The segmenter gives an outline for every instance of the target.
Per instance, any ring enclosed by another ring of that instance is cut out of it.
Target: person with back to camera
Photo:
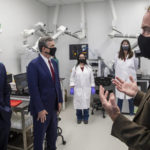
[[[130,83],[123,80],[117,77],[115,77],[117,78],[112,80],[116,87],[119,91],[124,93],[129,96],[134,97],[134,104],[139,107],[138,108],[138,109],[133,120],[134,121],[131,121],[121,114],[119,108],[116,103],[115,97],[113,93],[110,94],[109,99],[107,102],[108,91],[104,92],[104,88],[100,85],[100,99],[104,108],[106,110],[113,121],[112,129],[111,134],[119,139],[123,142],[127,144],[129,148],[129,150],[150,150],[150,89],[145,93],[139,90],[136,83],[133,78],[134,77],[130,76]],[[142,34],[138,37],[138,41],[139,47],[141,51],[141,56],[150,59],[150,6],[143,18],[142,25],[142,30],[143,30]]]
[[[138,68],[138,60],[135,56],[131,48],[130,43],[128,40],[123,40],[121,43],[120,47],[120,51],[119,51],[118,55],[115,60],[115,76],[119,77],[120,78],[125,81],[130,82],[129,78],[130,74],[134,79],[136,82],[136,71]],[[130,115],[133,115],[134,113],[134,105],[133,98],[121,92],[119,92],[116,88],[116,97],[118,100],[118,105],[120,109],[120,111],[122,111],[122,107],[123,101],[124,99],[128,100],[129,104],[129,109]]]
[[[5,67],[1,62],[0,65],[0,150],[7,150],[8,139],[9,137],[9,133],[11,125],[11,116],[12,112],[10,104],[10,91],[7,81],[7,75]]]
[[[82,53],[81,52],[78,56],[77,61],[77,65],[73,67],[70,79],[70,94],[73,95],[74,95],[74,107],[76,110],[77,122],[79,125],[82,121],[83,120],[85,124],[88,124],[89,114],[90,101],[91,93],[94,94],[95,94],[95,85],[93,73],[91,66],[88,65],[86,61],[85,55]]]

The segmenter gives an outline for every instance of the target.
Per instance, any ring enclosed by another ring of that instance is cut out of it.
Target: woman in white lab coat
[[[81,53],[81,54],[78,55],[77,62],[76,66],[73,67],[70,79],[70,94],[73,95],[74,95],[74,107],[76,110],[77,122],[79,125],[82,121],[83,120],[85,124],[88,124],[89,112],[90,103],[90,99],[91,93],[94,94],[95,94],[95,85],[94,78],[91,66],[88,65],[86,61],[85,55]]]
[[[130,82],[129,77],[130,76],[132,76],[136,82],[137,78],[136,77],[136,71],[138,68],[138,60],[135,56],[131,48],[130,43],[128,40],[124,40],[121,42],[120,49],[120,50],[117,57],[116,56],[115,65],[115,76],[119,77],[120,78],[125,81]],[[133,98],[132,98],[128,96],[123,93],[119,92],[116,88],[116,96],[118,100],[118,105],[120,109],[121,112],[122,110],[122,106],[123,100],[128,100],[129,104],[129,109],[130,115],[133,115],[134,113],[134,105]]]

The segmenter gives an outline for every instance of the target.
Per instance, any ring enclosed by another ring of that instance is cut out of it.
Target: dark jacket
[[[113,124],[112,131],[112,135],[118,138],[129,146],[129,150],[150,150],[150,89],[146,92],[148,93],[144,93],[139,91],[136,96],[134,101],[136,106],[139,106],[138,110],[135,116],[133,121],[128,120],[128,119],[121,114],[119,115]]]
[[[27,72],[28,84],[30,96],[30,101],[29,110],[30,110],[32,115],[37,115],[37,113],[44,109],[50,112],[57,109],[58,103],[58,102],[62,103],[63,99],[62,100],[62,95],[59,77],[58,71],[58,67],[55,61],[53,60],[51,60],[52,63],[54,68],[55,76],[55,82],[53,81],[49,70],[46,64],[41,56],[39,55],[40,56],[31,61],[29,65],[28,64]]]
[[[0,64],[0,110],[4,108],[6,107],[4,106],[10,107],[10,90],[8,86],[7,80],[7,76],[5,67],[1,62]]]

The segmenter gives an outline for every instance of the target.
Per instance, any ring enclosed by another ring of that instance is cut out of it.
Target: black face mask
[[[79,63],[83,63],[86,64],[86,59],[79,59],[79,61],[78,59]]]
[[[57,48],[56,47],[52,48],[45,47],[47,48],[51,51],[49,53],[47,52],[44,53],[48,54],[52,56],[56,56],[55,55]]]
[[[145,37],[142,35],[141,34],[138,38],[138,44],[141,52],[141,56],[145,57],[146,58],[150,59],[150,37]]]
[[[127,45],[128,46],[122,45],[122,49],[125,51],[128,51],[129,50],[129,46]]]

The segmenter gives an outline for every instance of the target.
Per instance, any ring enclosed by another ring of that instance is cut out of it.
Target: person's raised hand
[[[115,120],[120,113],[120,110],[116,103],[116,101],[115,97],[113,93],[111,93],[108,100],[107,99],[108,95],[108,91],[105,92],[105,90],[101,85],[99,89],[99,94],[100,100],[102,104],[102,105],[109,115],[113,121]]]
[[[129,78],[131,82],[129,83],[122,80],[118,77],[115,78],[117,79],[112,79],[112,83],[115,84],[116,87],[118,91],[122,92],[129,96],[134,97],[135,97],[138,91],[138,87],[136,82],[134,80],[132,76],[129,77]]]

